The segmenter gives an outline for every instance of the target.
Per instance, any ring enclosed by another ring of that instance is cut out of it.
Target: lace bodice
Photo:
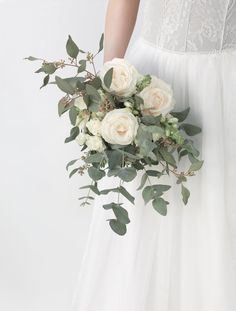
[[[143,38],[161,48],[177,51],[188,52],[198,51],[209,52],[219,51],[227,49],[232,49],[236,50],[236,0],[146,0],[142,31]]]

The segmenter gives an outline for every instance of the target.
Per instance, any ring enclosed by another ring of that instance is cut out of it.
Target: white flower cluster
[[[127,145],[131,144],[134,140],[138,130],[139,124],[139,120],[137,116],[132,113],[132,103],[127,99],[135,94],[142,98],[143,103],[140,108],[140,111],[143,116],[157,116],[161,115],[166,116],[174,108],[175,102],[172,88],[164,81],[152,75],[150,83],[139,92],[137,90],[137,84],[145,77],[137,72],[134,66],[129,63],[124,59],[118,58],[114,58],[113,60],[105,63],[99,74],[105,91],[115,96],[122,98],[125,108],[114,109],[104,114],[104,116],[101,112],[93,113],[92,112],[88,120],[87,114],[79,116],[77,124],[80,128],[80,133],[75,140],[81,145],[86,144],[89,150],[94,150],[100,152],[106,148],[105,142],[112,144]],[[82,97],[75,98],[74,105],[82,112],[88,108]],[[113,67],[113,72],[111,84],[109,89],[104,83],[104,78],[106,74]]]

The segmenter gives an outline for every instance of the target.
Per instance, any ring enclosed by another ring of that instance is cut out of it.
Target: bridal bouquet
[[[203,162],[199,158],[199,152],[195,147],[193,141],[189,137],[200,133],[201,129],[194,125],[184,122],[188,115],[189,109],[179,112],[174,112],[175,102],[172,88],[164,81],[155,76],[140,74],[133,65],[124,59],[115,58],[105,63],[99,71],[96,70],[94,58],[103,50],[103,35],[101,36],[98,53],[85,52],[79,48],[69,35],[66,45],[66,50],[69,57],[68,61],[63,60],[55,61],[48,61],[30,56],[26,58],[31,61],[38,60],[42,62],[41,67],[35,72],[45,74],[41,88],[51,83],[55,85],[64,93],[58,104],[58,112],[60,116],[67,112],[72,126],[70,134],[64,142],[68,143],[75,140],[81,147],[82,154],[80,158],[67,163],[67,170],[71,169],[69,176],[77,174],[83,175],[86,170],[91,178],[91,184],[79,188],[88,190],[86,195],[80,198],[83,206],[89,204],[95,198],[90,194],[105,195],[112,191],[118,194],[118,202],[107,202],[102,208],[113,211],[114,215],[113,219],[108,219],[111,229],[120,235],[124,235],[127,229],[127,225],[130,221],[127,211],[119,200],[119,195],[123,196],[134,205],[135,197],[126,190],[124,183],[133,181],[140,169],[143,173],[140,185],[137,190],[142,190],[143,199],[145,204],[151,202],[154,209],[162,215],[166,215],[168,203],[163,195],[172,187],[161,183],[161,176],[173,174],[181,188],[181,193],[184,204],[188,202],[190,192],[185,185],[188,177],[193,176],[202,166]],[[99,189],[99,179],[117,176],[120,181],[117,187],[108,189]],[[54,74],[66,67],[71,67],[74,71],[70,77],[62,77]],[[179,172],[181,158],[186,158],[189,162],[188,170]],[[155,180],[152,183],[150,177]]]

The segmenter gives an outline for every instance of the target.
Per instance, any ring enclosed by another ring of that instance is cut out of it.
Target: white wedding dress
[[[204,160],[204,166],[198,175],[189,180],[188,187],[192,193],[187,207],[182,204],[179,186],[173,183],[172,191],[168,194],[170,203],[167,217],[160,216],[149,204],[145,206],[140,192],[135,191],[139,185],[141,174],[134,182],[125,184],[126,188],[136,197],[135,207],[124,199],[124,206],[128,209],[131,219],[127,234],[122,237],[115,234],[110,228],[107,220],[111,215],[101,206],[106,202],[117,201],[117,193],[96,197],[88,242],[72,304],[72,311],[236,311],[236,305],[236,80],[236,0],[147,0],[141,35],[132,46],[126,56],[141,72],[154,74],[165,80],[173,86],[176,98],[176,111],[191,106],[189,121],[201,126],[203,131],[201,136],[195,138]],[[118,182],[115,178],[108,178],[100,183],[100,189],[116,187]]]

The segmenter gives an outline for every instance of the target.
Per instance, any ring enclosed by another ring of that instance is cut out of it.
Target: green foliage
[[[196,171],[200,170],[202,166],[204,161],[202,161],[196,160],[195,162],[191,164],[189,171]]]
[[[122,180],[126,182],[130,182],[131,181],[137,176],[137,172],[135,168],[131,167],[124,167],[126,168],[122,168],[118,171],[117,176]]]
[[[109,223],[112,230],[117,234],[122,236],[126,234],[127,230],[126,225],[121,223],[121,222],[116,219],[112,219],[108,221],[110,222]]]
[[[69,111],[69,117],[72,125],[75,126],[76,124],[77,117],[79,112],[76,107],[72,106]]]
[[[198,134],[201,133],[201,128],[197,126],[190,124],[184,123],[180,125],[180,129],[181,129],[189,136],[193,136]]]
[[[198,126],[188,123],[184,123],[190,113],[190,108],[177,112],[171,112],[165,116],[143,115],[142,108],[144,102],[139,93],[151,83],[151,74],[144,75],[137,81],[135,93],[125,97],[119,96],[110,90],[112,83],[114,68],[108,70],[102,79],[95,67],[95,57],[103,50],[104,40],[104,34],[102,34],[97,53],[85,52],[79,48],[69,34],[66,44],[67,60],[55,61],[48,61],[31,56],[24,58],[30,61],[42,61],[41,67],[35,72],[44,74],[43,82],[40,88],[50,85],[54,85],[65,94],[58,102],[58,113],[60,117],[67,112],[71,125],[70,135],[65,139],[65,143],[75,140],[81,131],[79,127],[79,121],[83,122],[96,118],[102,121],[104,117],[111,109],[129,107],[131,113],[136,117],[139,126],[135,139],[128,145],[110,144],[101,137],[104,148],[103,152],[96,151],[101,149],[95,145],[94,149],[85,142],[81,148],[81,152],[85,151],[83,156],[69,162],[66,166],[70,178],[76,174],[80,174],[86,170],[92,181],[92,185],[87,185],[79,188],[89,192],[78,199],[82,201],[81,206],[88,206],[94,198],[91,193],[98,195],[107,195],[112,192],[117,196],[117,203],[114,202],[102,205],[104,209],[113,210],[113,219],[108,219],[111,229],[119,235],[124,235],[127,231],[127,226],[130,221],[127,210],[120,203],[120,197],[134,205],[136,196],[128,191],[125,183],[132,182],[136,177],[138,171],[143,170],[142,178],[137,190],[141,190],[143,199],[145,204],[152,203],[153,208],[161,215],[166,216],[168,203],[163,197],[172,186],[161,184],[162,175],[175,175],[176,183],[181,186],[181,193],[184,204],[188,203],[190,192],[183,184],[187,182],[187,178],[196,174],[202,167],[203,161],[198,158],[200,154],[190,137],[198,134],[202,131]],[[118,178],[119,182],[116,187],[102,190],[98,189],[98,181],[105,177],[110,178]],[[56,70],[62,71],[66,66],[75,72],[68,77],[58,76]],[[178,172],[180,160],[190,162],[189,169],[185,172]],[[77,97],[82,97],[86,105],[80,109],[74,105]],[[85,125],[84,134],[93,135]],[[78,165],[78,161],[83,161],[82,165]]]
[[[105,172],[102,170],[92,166],[93,167],[89,167],[88,169],[88,173],[91,179],[95,181],[97,181],[101,179],[105,176]]]
[[[158,198],[155,198],[152,202],[153,207],[157,212],[163,216],[166,216],[167,214],[167,205],[170,203],[166,201],[162,198],[160,197],[156,197]]]
[[[79,53],[79,49],[75,42],[72,39],[70,35],[69,34],[68,39],[66,45],[66,49],[67,53],[70,57],[74,59],[77,58],[77,57]]]
[[[164,161],[165,161],[169,164],[175,168],[177,167],[175,158],[174,157],[171,153],[166,150],[166,148],[161,147],[160,149],[159,147],[159,152]]]
[[[189,115],[190,109],[189,107],[183,111],[179,112],[171,112],[171,114],[172,116],[177,118],[179,122],[183,122],[187,117]]]
[[[56,76],[55,79],[57,85],[60,90],[68,94],[73,95],[75,93],[75,89],[68,81],[68,80],[60,78],[59,76]]]
[[[68,172],[69,167],[74,165],[78,160],[79,159],[76,159],[71,161],[66,165],[66,169]]]
[[[48,73],[45,77],[44,77],[42,86],[39,88],[41,89],[46,86],[49,82],[50,76]]]
[[[63,97],[63,99],[62,97],[58,103],[58,115],[60,116],[70,109],[71,106],[70,105],[65,97]]]
[[[109,89],[111,85],[112,81],[113,73],[113,68],[112,68],[110,69],[106,72],[106,73],[104,77],[104,82],[105,86]]]
[[[185,205],[187,204],[190,196],[190,192],[182,183],[181,187],[182,199]]]
[[[23,58],[26,60],[32,61],[41,60],[41,59],[31,56]]]
[[[68,143],[74,140],[75,140],[75,139],[78,135],[80,130],[79,129],[78,127],[73,127],[70,132],[70,136],[65,139],[65,143]]]
[[[142,194],[145,204],[146,204],[150,201],[159,197],[163,195],[164,192],[168,191],[168,190],[172,187],[168,185],[156,184],[157,185],[153,185],[147,186],[143,189]]]
[[[99,43],[99,49],[97,53],[99,53],[103,50],[104,42],[104,32],[101,36]]]

